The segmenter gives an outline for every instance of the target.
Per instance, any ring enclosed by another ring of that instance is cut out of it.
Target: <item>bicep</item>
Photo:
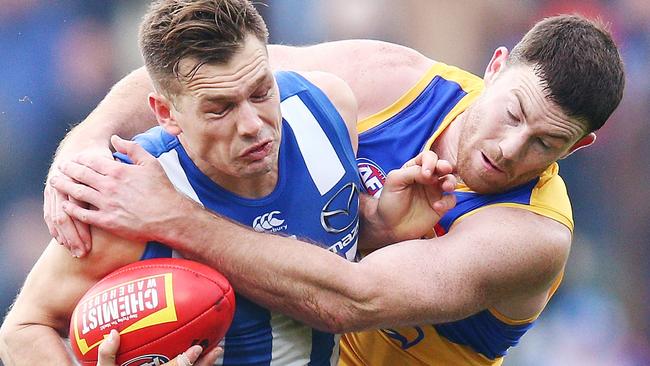
[[[354,94],[358,105],[358,116],[360,120],[376,113],[391,105],[415,85],[425,73],[435,62],[412,49],[400,45],[374,40],[345,40],[323,43],[305,47],[294,47],[270,45],[268,49],[272,67],[280,69],[299,71],[320,71],[333,74],[345,81],[350,87]]]
[[[567,229],[556,222],[519,209],[508,209],[496,211],[491,209],[469,216],[441,238],[404,242],[377,250],[362,260],[366,287],[374,288],[376,298],[388,323],[403,325],[429,322],[436,323],[457,320],[492,306],[505,299],[517,299],[534,296],[548,289],[565,263],[570,243],[570,235]]]

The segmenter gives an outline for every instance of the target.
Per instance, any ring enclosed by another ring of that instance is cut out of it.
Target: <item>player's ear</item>
[[[166,97],[164,95],[153,92],[148,95],[149,106],[154,113],[158,122],[166,131],[172,135],[179,135],[182,131],[176,120],[173,112],[174,110],[173,103]]]
[[[596,134],[592,132],[586,135],[573,145],[565,155],[560,158],[563,159],[574,153],[574,152],[587,147],[593,144],[596,140]]]
[[[501,71],[505,68],[509,52],[507,48],[502,46],[496,49],[489,63],[486,68],[484,76],[485,85],[493,83],[496,78]]]

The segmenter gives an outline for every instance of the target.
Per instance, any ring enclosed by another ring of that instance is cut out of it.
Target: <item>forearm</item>
[[[6,366],[19,365],[74,365],[73,360],[59,334],[52,328],[42,325],[25,325],[18,327],[3,327],[2,334],[0,338],[0,344],[2,360]]]
[[[194,208],[183,207],[184,216],[172,225],[178,230],[167,234],[163,240],[187,256],[208,264],[220,271],[230,280],[236,292],[267,308],[287,315],[318,329],[337,333],[366,327],[365,322],[369,315],[375,313],[371,299],[371,289],[363,286],[363,277],[357,274],[357,267],[343,258],[314,245],[286,237],[256,232],[194,206]]]
[[[156,124],[155,117],[148,107],[147,98],[148,94],[153,91],[152,83],[145,69],[142,67],[129,74],[113,86],[111,90],[90,115],[81,123],[70,131],[57,150],[57,156],[61,156],[74,153],[84,147],[94,146],[103,147],[109,147],[109,139],[111,135],[115,134],[128,139]]]
[[[292,317],[318,329],[337,333],[386,327],[446,322],[461,319],[486,307],[485,294],[477,290],[467,279],[472,266],[462,263],[463,256],[446,257],[441,249],[450,247],[449,243],[440,243],[440,249],[431,240],[415,240],[392,245],[374,252],[359,263],[353,263],[313,245],[285,237],[256,232],[206,211],[182,208],[183,216],[174,226],[180,229],[168,240],[173,240],[175,248],[197,260],[206,262],[228,277],[236,291],[263,306]]]

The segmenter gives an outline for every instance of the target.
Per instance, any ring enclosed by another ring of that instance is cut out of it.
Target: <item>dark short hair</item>
[[[545,91],[548,97],[560,107],[568,117],[580,120],[587,124],[589,132],[597,130],[602,126],[616,108],[622,98],[625,81],[623,65],[619,52],[606,26],[598,20],[590,20],[578,15],[560,15],[542,20],[535,25],[511,51],[508,64],[522,63],[533,66],[537,74],[545,84]]]
[[[226,64],[243,46],[247,36],[253,35],[265,45],[268,40],[268,30],[260,14],[249,0],[158,0],[151,4],[141,23],[139,35],[140,48],[143,55],[147,70],[160,91],[173,96],[180,91],[179,80],[190,80],[203,64]],[[197,61],[191,70],[182,76],[179,70],[179,62],[186,58],[192,58]]]

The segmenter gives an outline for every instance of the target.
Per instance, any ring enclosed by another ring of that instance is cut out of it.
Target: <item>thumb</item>
[[[113,329],[110,333],[108,337],[100,344],[98,351],[98,361],[97,366],[116,366],[116,355],[118,351],[120,343],[119,337],[119,333]]]
[[[147,152],[147,151],[134,141],[126,140],[116,135],[111,135],[111,143],[117,152],[127,155],[133,164],[139,165],[143,165],[153,159],[153,156]]]

